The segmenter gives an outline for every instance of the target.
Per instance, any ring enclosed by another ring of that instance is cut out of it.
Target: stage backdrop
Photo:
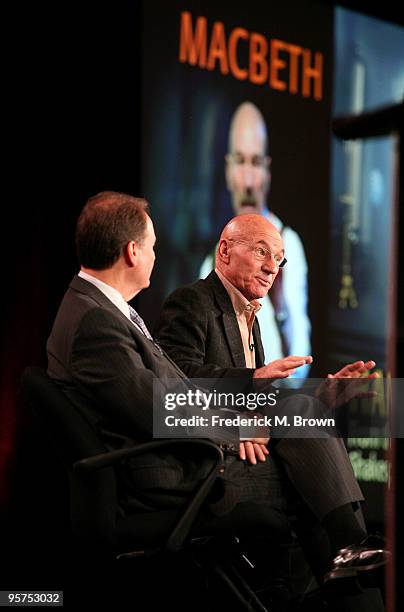
[[[262,112],[268,132],[268,151],[272,158],[271,170],[272,180],[267,200],[267,207],[299,235],[306,256],[308,269],[308,312],[312,325],[312,352],[316,358],[312,373],[324,374],[327,298],[324,281],[327,271],[329,220],[329,164],[331,101],[333,58],[333,9],[308,0],[284,3],[255,4],[254,11],[247,11],[245,2],[235,2],[227,7],[222,4],[190,2],[168,2],[156,11],[152,5],[145,3],[143,29],[143,117],[142,160],[143,194],[149,200],[158,238],[157,261],[150,289],[140,297],[141,307],[152,327],[162,300],[177,286],[197,280],[206,256],[216,245],[221,229],[234,214],[225,179],[225,158],[232,114],[242,102],[250,101]]]

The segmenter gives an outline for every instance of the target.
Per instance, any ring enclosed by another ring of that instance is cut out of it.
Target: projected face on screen
[[[189,0],[186,11],[178,4],[166,3],[158,16],[152,6],[145,8],[143,30],[146,34],[143,40],[142,190],[152,204],[159,244],[159,255],[150,290],[139,298],[152,326],[161,302],[177,287],[208,276],[214,267],[218,239],[225,224],[234,216],[250,212],[265,217],[282,233],[288,265],[283,269],[260,311],[260,323],[266,360],[272,361],[288,355],[311,355],[312,334],[308,308],[308,269],[312,275],[314,292],[320,298],[312,301],[312,312],[319,322],[313,334],[313,344],[319,365],[325,352],[321,329],[321,314],[325,308],[325,295],[316,288],[326,261],[323,255],[323,244],[316,238],[327,229],[329,126],[331,103],[329,87],[325,87],[320,96],[316,96],[317,83],[331,83],[332,55],[332,9],[319,12],[323,26],[312,36],[311,25],[314,15],[306,10],[311,0],[298,3],[299,26],[296,30],[290,20],[290,10],[274,2],[249,16],[241,5],[228,12],[211,5],[202,16],[196,2]],[[264,34],[268,41],[268,67],[264,66],[254,51],[250,61],[251,41],[240,38],[238,53],[230,51],[241,26],[256,40],[265,40],[259,32],[264,22],[277,25],[276,32],[269,27]],[[218,47],[210,44],[211,30],[224,41],[231,40],[229,58],[227,52],[219,57]],[[251,76],[246,79],[233,74],[230,69],[236,63]],[[290,50],[295,53],[289,67],[282,62]],[[315,230],[307,226],[307,210],[315,220]],[[272,165],[269,151],[276,159],[275,179],[272,183]],[[161,27],[170,35],[161,37]],[[310,165],[301,163],[310,157]]]
[[[238,107],[233,116],[230,127],[229,138],[229,151],[226,157],[226,182],[231,195],[232,203],[235,214],[250,213],[262,213],[266,207],[266,199],[270,185],[270,157],[266,155],[267,145],[267,132],[265,123],[261,113],[255,105],[249,102],[245,102]]]

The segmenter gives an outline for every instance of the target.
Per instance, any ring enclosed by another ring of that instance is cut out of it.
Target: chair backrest
[[[41,426],[52,442],[55,451],[66,468],[70,479],[71,515],[71,525],[73,532],[81,538],[99,542],[102,548],[116,549],[117,541],[132,543],[131,536],[134,542],[142,541],[143,534],[145,541],[154,541],[152,537],[163,544],[179,519],[178,510],[132,516],[122,522],[123,514],[119,505],[117,491],[117,478],[113,467],[105,467],[89,474],[73,469],[73,464],[79,460],[101,454],[107,451],[93,427],[64,393],[42,368],[30,367],[24,371],[22,378],[22,390]],[[230,533],[241,533],[245,530],[251,533],[252,528],[282,536],[289,531],[288,522],[282,513],[270,505],[272,504],[239,504],[229,515],[218,519],[210,520],[200,529],[199,520],[194,534],[211,535]]]
[[[93,428],[52,379],[47,374],[43,368],[35,367],[27,367],[22,375],[22,391],[42,429],[50,439],[56,453],[67,470],[70,481],[71,511],[71,524],[73,532],[79,535],[107,542],[112,540],[119,508],[117,497],[116,477],[114,468],[110,467],[100,470],[89,478],[86,474],[77,474],[72,468],[73,464],[81,459],[103,453],[107,450]]]

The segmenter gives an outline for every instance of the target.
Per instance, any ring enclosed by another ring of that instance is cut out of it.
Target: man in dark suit
[[[106,192],[89,199],[78,220],[76,234],[77,251],[81,270],[73,279],[62,301],[47,345],[49,374],[62,388],[76,406],[97,429],[108,448],[116,449],[153,438],[153,382],[177,379],[186,385],[186,376],[153,340],[142,319],[127,302],[149,285],[155,258],[154,250],[155,238],[154,229],[144,200],[113,192]],[[192,458],[170,454],[160,455],[151,454],[129,462],[125,470],[121,472],[123,504],[129,511],[131,507],[170,507],[182,502],[208,470],[210,465]],[[229,456],[225,473],[216,487],[210,508],[216,514],[227,512],[237,503],[255,496],[255,475],[251,476],[248,467],[235,461],[236,456]],[[276,470],[267,478],[262,496],[278,505],[282,496]],[[232,439],[231,430],[225,437]]]
[[[98,430],[108,448],[118,448],[151,438],[153,434],[153,380],[165,381],[175,378],[186,383],[186,377],[154,341],[140,316],[127,302],[149,285],[155,258],[154,252],[155,234],[145,201],[122,194],[104,192],[90,199],[86,204],[79,218],[76,233],[77,252],[81,268],[79,275],[74,278],[62,301],[47,345],[49,374],[62,388],[74,404]],[[150,455],[139,462],[131,461],[122,477],[123,502],[128,511],[131,506],[155,508],[181,503],[206,471],[208,466],[192,457],[168,455]],[[277,505],[283,501],[282,484],[275,467],[268,471],[267,451],[260,439],[241,444],[248,445],[246,461],[238,461],[234,454],[228,453],[225,472],[211,502],[211,511],[228,512],[238,501],[267,500]],[[380,556],[378,552],[367,548],[373,562]]]
[[[266,295],[285,261],[282,238],[274,226],[260,215],[248,214],[233,218],[222,232],[216,258],[216,270],[205,279],[173,292],[165,302],[156,334],[159,342],[182,370],[191,378],[228,378],[236,374],[245,376],[247,369],[252,379],[286,378],[299,367],[312,361],[312,356],[290,356],[265,365],[259,328],[255,315],[260,306],[258,300]],[[285,468],[290,480],[304,502],[306,525],[309,513],[313,524],[326,531],[332,552],[360,542],[366,535],[362,518],[355,515],[354,509],[363,498],[343,443],[339,438],[322,439],[310,438],[296,439],[287,437],[276,442],[274,452]],[[375,365],[373,361],[361,362],[348,365],[330,378],[359,377]],[[240,445],[240,457],[261,461],[267,459],[262,454],[265,444],[243,441]],[[319,580],[327,564],[327,554],[322,547],[323,554],[310,555],[313,550],[309,542],[306,553]]]

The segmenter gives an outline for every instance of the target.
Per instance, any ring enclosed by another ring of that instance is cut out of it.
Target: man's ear
[[[219,259],[225,263],[229,263],[230,257],[230,248],[228,240],[225,239],[221,239],[217,250]]]
[[[123,253],[126,263],[131,267],[133,267],[137,265],[138,261],[138,257],[139,249],[138,244],[134,241],[133,241],[128,242],[128,243],[124,249]]]

